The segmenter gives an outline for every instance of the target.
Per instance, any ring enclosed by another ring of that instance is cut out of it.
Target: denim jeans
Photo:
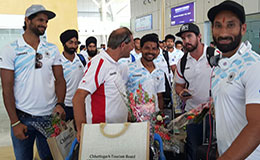
[[[42,160],[52,160],[52,156],[48,145],[46,137],[44,136],[30,124],[33,122],[40,122],[38,123],[49,121],[49,116],[35,116],[31,117],[26,115],[21,114],[19,115],[18,113],[19,120],[25,125],[26,125],[28,130],[26,134],[28,137],[27,139],[21,140],[15,137],[13,131],[12,127],[11,130],[11,134],[14,152],[15,154],[16,160],[32,160],[33,158],[33,150],[34,142],[36,139],[36,143],[39,155]]]

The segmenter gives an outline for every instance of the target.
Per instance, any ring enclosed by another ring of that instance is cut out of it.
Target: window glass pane
[[[0,29],[0,48],[4,47],[7,44],[15,40],[19,37],[20,37],[23,32],[23,29]]]

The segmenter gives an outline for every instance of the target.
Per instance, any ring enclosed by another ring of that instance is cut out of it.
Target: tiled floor
[[[12,146],[7,146],[3,147],[0,147],[0,160],[15,160],[15,159]]]
[[[2,88],[0,84],[0,160],[13,160],[15,159],[12,147],[12,144],[10,136],[10,122],[6,111],[3,103],[2,94]]]

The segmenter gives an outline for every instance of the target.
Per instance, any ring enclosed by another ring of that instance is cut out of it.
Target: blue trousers
[[[16,159],[17,160],[32,160],[33,158],[33,148],[35,140],[36,140],[37,149],[40,157],[43,160],[52,160],[52,156],[48,145],[46,137],[44,136],[37,130],[31,125],[32,122],[43,123],[48,120],[49,120],[49,116],[40,116],[30,117],[22,114],[18,115],[20,121],[25,125],[26,125],[28,130],[26,134],[28,137],[27,139],[21,140],[15,137],[13,131],[12,127],[11,130],[11,135],[13,146],[14,151]]]
[[[197,154],[197,148],[203,144],[203,122],[202,122],[198,124],[191,124],[187,125],[186,129],[187,133],[187,135],[186,142],[187,142],[185,147],[186,151],[186,159],[189,160],[196,160]],[[209,115],[208,115],[204,118],[206,118],[206,126],[204,135],[208,138],[210,133],[209,120]],[[213,125],[213,120],[211,116],[210,115],[211,119],[211,125]]]

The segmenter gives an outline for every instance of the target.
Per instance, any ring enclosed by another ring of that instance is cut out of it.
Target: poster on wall
[[[152,14],[151,14],[138,18],[136,18],[135,23],[135,30],[136,32],[150,30],[152,29]]]
[[[174,26],[175,25],[187,23],[194,22],[195,20],[194,2],[190,3],[179,6],[172,8],[171,9],[171,26]]]

